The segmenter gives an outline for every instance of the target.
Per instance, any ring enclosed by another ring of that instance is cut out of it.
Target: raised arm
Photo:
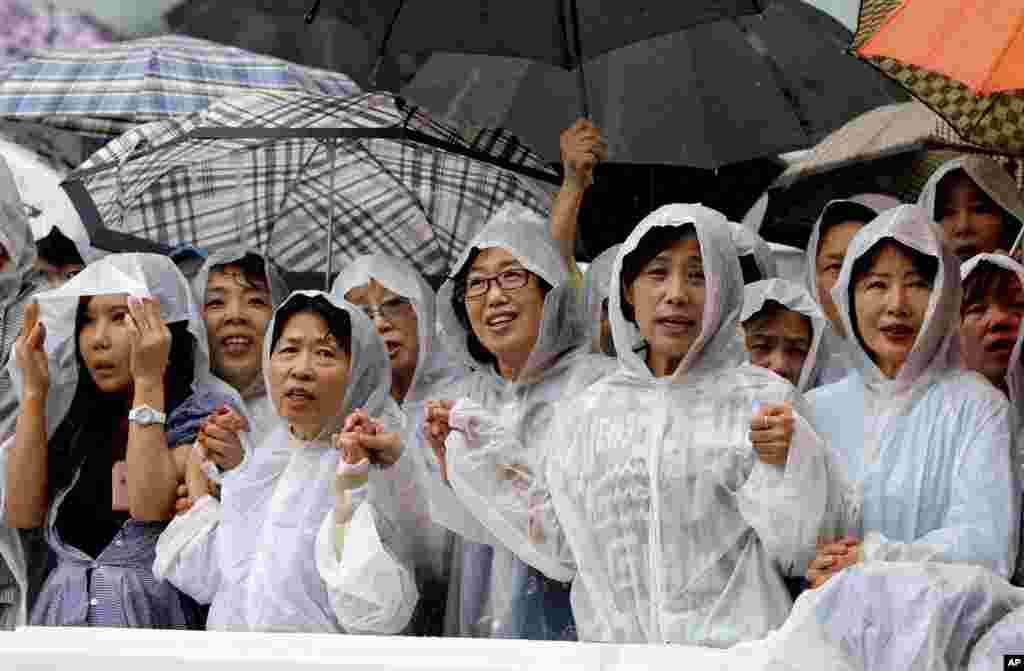
[[[578,275],[574,257],[577,234],[578,215],[585,192],[593,182],[593,173],[596,163],[607,158],[607,149],[598,130],[589,120],[581,119],[560,134],[560,146],[564,175],[563,182],[554,200],[551,215],[551,233],[573,275]]]
[[[23,394],[18,411],[14,444],[6,456],[6,485],[3,498],[6,524],[13,528],[38,528],[44,523],[49,504],[47,492],[47,466],[48,446],[46,412],[49,380],[47,356],[43,346],[45,338],[45,327],[39,320],[39,304],[33,303],[26,308],[24,323],[15,344],[16,364],[23,378]]]

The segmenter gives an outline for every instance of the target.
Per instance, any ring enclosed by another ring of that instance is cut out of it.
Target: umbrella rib
[[[295,178],[289,185],[279,202],[277,210],[273,220],[268,227],[268,236],[267,240],[268,250],[276,228],[281,212],[298,185],[303,174],[318,153],[322,147],[322,143],[317,143],[314,149],[301,166]]]

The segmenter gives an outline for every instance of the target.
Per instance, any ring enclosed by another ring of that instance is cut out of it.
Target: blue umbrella
[[[37,51],[32,58],[8,65],[0,82],[0,116],[36,121],[89,134],[111,137],[118,136],[137,124],[179,117],[202,111],[219,99],[256,91],[301,92],[344,97],[359,92],[359,88],[346,74],[310,68],[267,56],[190,37],[171,35],[125,42],[98,49],[72,49]]]

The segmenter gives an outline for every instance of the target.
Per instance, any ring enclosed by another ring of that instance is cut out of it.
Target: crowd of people
[[[358,257],[342,268],[330,291],[289,291],[273,259],[255,249],[211,254],[196,268],[154,254],[95,254],[58,233],[35,243],[8,169],[0,165],[0,359],[0,624],[429,635],[729,646],[761,639],[786,624],[796,601],[820,591],[841,573],[887,563],[979,566],[1003,581],[1024,581],[1021,547],[1024,271],[1016,243],[1024,223],[1024,202],[1012,178],[993,159],[969,155],[941,166],[915,205],[872,194],[828,203],[811,233],[803,282],[776,277],[768,246],[753,233],[699,203],[660,206],[580,273],[573,257],[579,207],[605,149],[599,130],[582,120],[561,135],[565,180],[546,221],[525,208],[506,204],[484,223],[436,292],[408,261],[382,253]]]

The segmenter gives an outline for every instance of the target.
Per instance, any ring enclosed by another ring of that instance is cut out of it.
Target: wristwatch
[[[156,424],[165,425],[167,418],[166,414],[147,405],[142,405],[131,410],[128,417],[129,421],[137,424],[141,426],[147,426]]]

